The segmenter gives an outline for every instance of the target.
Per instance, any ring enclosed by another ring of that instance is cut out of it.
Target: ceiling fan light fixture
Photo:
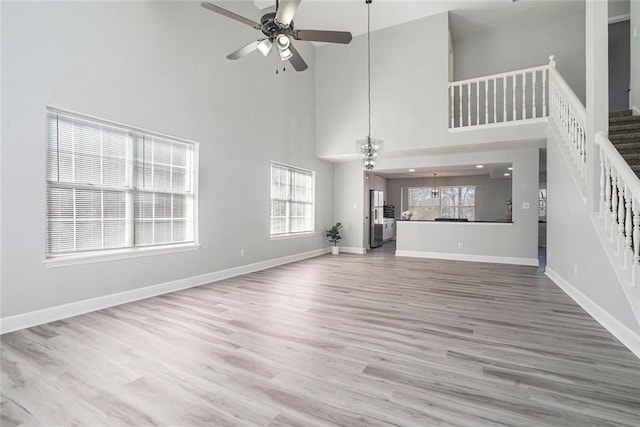
[[[289,48],[285,48],[287,49],[280,50],[280,56],[283,61],[290,59],[293,55],[293,54]]]
[[[275,39],[277,47],[282,50],[288,49],[290,44],[290,40],[288,36],[284,34],[279,34]]]
[[[263,56],[267,56],[270,52],[273,46],[273,43],[268,39],[263,39],[257,46],[257,48]]]

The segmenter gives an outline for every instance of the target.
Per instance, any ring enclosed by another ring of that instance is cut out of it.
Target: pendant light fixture
[[[439,191],[437,185],[437,175],[438,174],[434,173],[434,185],[431,192],[431,197],[434,198],[438,198],[439,196]]]
[[[368,133],[365,139],[356,141],[356,148],[360,154],[366,170],[370,170],[374,168],[377,159],[383,147],[383,141],[380,139],[371,138],[371,51],[370,6],[373,0],[365,0],[367,7],[368,20],[367,27],[367,63],[368,67],[367,71],[368,75]]]

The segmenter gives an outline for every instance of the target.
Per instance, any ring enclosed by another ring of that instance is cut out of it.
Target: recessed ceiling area
[[[388,179],[397,179],[418,178],[433,177],[434,172],[439,177],[466,176],[475,176],[488,175],[493,179],[511,179],[512,167],[512,163],[494,163],[490,164],[483,164],[482,168],[476,167],[480,165],[465,165],[426,167],[417,167],[411,172],[407,169],[379,170],[375,171],[375,175]],[[510,176],[506,176],[507,172]]]

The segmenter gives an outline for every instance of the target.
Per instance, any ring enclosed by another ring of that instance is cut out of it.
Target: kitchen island
[[[520,224],[506,220],[487,221],[405,220],[398,220],[396,224],[396,256],[431,258],[538,266],[537,249],[537,224]]]

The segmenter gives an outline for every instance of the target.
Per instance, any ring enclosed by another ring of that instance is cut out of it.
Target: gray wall
[[[639,326],[630,307],[600,240],[595,231],[590,214],[578,191],[575,181],[570,172],[560,146],[551,134],[547,150],[547,182],[548,198],[547,229],[547,266],[587,297],[605,310],[610,315],[634,331],[639,331]]]
[[[449,14],[443,13],[381,30],[372,32],[372,135],[386,141],[382,158],[417,155],[430,150],[482,145],[509,144],[517,140],[544,140],[546,136],[546,123],[530,123],[520,126],[495,126],[473,132],[450,132],[448,128],[449,116],[448,77],[449,51]],[[350,45],[324,45],[316,48],[316,153],[321,158],[344,161],[356,158],[354,142],[364,136],[367,130],[367,56],[366,35],[355,37]],[[454,42],[454,55],[467,59],[465,64],[455,64],[456,72],[477,75],[509,69],[517,69],[532,65],[547,65],[549,53],[557,53],[559,70],[584,91],[584,8],[576,7],[577,14],[554,19],[557,23],[554,42],[538,46],[543,55],[527,54],[529,42],[535,46],[540,35],[537,29],[519,36],[523,46],[511,46],[511,50],[520,50],[517,54],[508,50],[506,57],[515,56],[512,63],[499,65],[491,69],[483,68],[485,63],[472,52],[463,53],[477,48],[472,40],[463,40],[460,54]],[[497,28],[498,37],[509,37],[510,33]],[[486,55],[500,55],[500,49],[489,50]],[[481,33],[485,43],[493,42]],[[554,2],[533,2],[549,4]]]
[[[368,239],[368,233],[365,237],[365,212],[368,211],[369,196],[368,191],[369,189],[368,178],[362,168],[362,165],[360,161],[355,162],[339,163],[335,165],[334,180],[334,217],[336,222],[341,222],[344,226],[341,234],[343,238],[340,244],[341,247],[353,248],[357,251],[363,251],[365,247],[365,239]]]
[[[626,15],[630,13],[630,0],[608,0],[608,17],[612,18]]]
[[[508,20],[498,20],[485,11],[450,12],[450,20],[453,39],[455,81],[548,64],[549,55],[555,55],[558,70],[584,104],[585,100],[585,10],[584,1],[567,0],[560,2],[522,2],[511,6],[522,9],[522,13]]]
[[[3,317],[130,290],[326,247],[323,230],[333,223],[333,165],[315,158],[314,51],[309,43],[296,44],[310,66],[304,73],[275,73],[276,59],[255,53],[239,61],[227,61],[224,56],[257,36],[253,29],[205,10],[196,2],[80,2],[2,3],[2,132],[1,163],[3,188],[1,204],[2,262],[1,312]],[[200,142],[199,215],[201,249],[195,251],[54,268],[45,267],[45,108],[48,104]],[[271,241],[269,235],[269,165],[270,159],[316,171],[316,234],[309,237]],[[230,2],[222,6],[257,19],[258,11],[248,2]],[[274,120],[273,109],[288,120]],[[240,248],[245,248],[245,256],[240,258]]]
[[[490,179],[489,175],[477,175],[475,176],[441,177],[437,181],[439,186],[459,186],[472,185],[476,186],[475,211],[475,219],[479,221],[488,221],[492,220],[505,219],[506,207],[506,201],[512,197],[511,179]],[[387,201],[396,207],[395,215],[396,219],[401,219],[401,189],[404,187],[432,187],[434,182],[433,176],[428,178],[388,179],[387,182],[388,192]]]
[[[428,144],[441,144],[440,136],[445,134],[447,124],[448,22],[446,13],[373,32],[371,36],[372,88],[372,136],[385,140],[385,155],[394,151],[410,149]],[[364,137],[367,132],[367,35],[354,37],[349,45],[324,45],[316,48],[316,136],[317,154],[324,158],[355,158],[355,141]]]
[[[637,110],[636,113],[640,113],[640,1],[633,1],[630,8],[631,14],[631,90],[631,106]],[[636,31],[636,36],[634,37],[633,32]]]

